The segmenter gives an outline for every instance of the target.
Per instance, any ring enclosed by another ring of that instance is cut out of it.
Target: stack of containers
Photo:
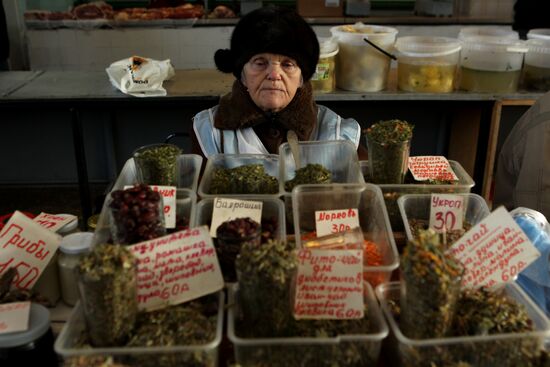
[[[398,32],[395,28],[380,26],[368,25],[361,23],[357,23],[353,25],[345,25],[332,27],[331,30],[332,35],[337,38],[340,51],[337,56],[336,65],[336,81],[337,87],[344,90],[362,92],[374,92],[386,89],[391,60],[387,55],[365,42],[365,38],[383,50],[390,51],[394,44],[396,36]]]
[[[550,90],[550,29],[533,29],[526,34],[528,39],[526,43],[528,50],[525,56],[525,61],[523,71],[523,84],[526,89],[542,91],[546,91]]]
[[[462,42],[460,77],[460,89],[473,92],[512,93],[517,91],[523,62],[524,55],[527,50],[523,42],[519,40],[516,32],[508,31],[498,28],[480,29],[476,28],[460,30],[459,38]]]
[[[411,36],[407,37],[401,37],[397,39],[395,46],[398,52],[398,88],[403,91],[416,92],[449,93],[453,91],[454,87],[455,78],[461,45],[457,39],[442,37],[426,37]]]

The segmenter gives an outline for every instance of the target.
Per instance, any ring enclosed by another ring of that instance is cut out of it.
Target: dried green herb
[[[92,251],[81,259],[77,269],[81,301],[91,343],[95,346],[115,346],[125,343],[133,328],[138,310],[137,305],[137,284],[136,280],[137,264],[135,257],[126,247],[108,244],[103,244],[94,247]]]
[[[366,130],[370,176],[371,182],[379,184],[400,184],[404,182],[404,178],[408,168],[408,162],[410,143],[412,136],[413,125],[401,120],[393,119],[394,120],[381,121],[374,124]]]
[[[243,319],[247,330],[254,330],[255,337],[271,337],[283,335],[292,317],[290,310],[290,285],[298,264],[298,260],[293,247],[284,242],[276,241],[269,241],[261,247],[248,242],[243,245],[235,263],[239,285],[239,304],[242,305]]]
[[[463,267],[449,254],[445,253],[439,237],[433,230],[420,232],[417,239],[410,241],[406,247],[402,256],[402,276],[401,313],[400,326],[404,334],[409,338],[416,339],[436,338],[445,336],[449,332],[460,290]]]
[[[214,169],[212,175],[209,193],[214,195],[227,194],[275,194],[279,191],[278,184],[278,180],[274,177],[266,173],[264,167],[260,164],[250,164],[237,167],[231,169],[219,168]]]
[[[285,191],[291,191],[296,186],[302,184],[330,184],[332,181],[332,175],[330,171],[321,164],[307,164],[306,166],[296,170],[294,178],[285,182]]]
[[[472,228],[472,224],[467,221],[463,221],[463,228],[445,232],[440,234],[441,238],[441,243],[445,244],[445,248],[448,248],[464,235],[468,230]],[[420,232],[429,229],[429,220],[421,219],[413,219],[408,220],[412,235],[414,238],[418,237]]]
[[[146,146],[137,150],[133,155],[137,169],[141,176],[141,182],[150,185],[154,185],[177,186],[177,157],[182,154],[182,150],[175,145],[167,144],[159,144],[157,145]]]

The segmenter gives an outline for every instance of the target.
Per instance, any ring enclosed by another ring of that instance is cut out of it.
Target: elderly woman
[[[343,119],[333,111],[314,102],[310,80],[315,71],[319,56],[319,44],[314,31],[294,10],[282,8],[266,7],[254,11],[243,17],[234,29],[231,39],[231,49],[218,50],[215,54],[215,63],[220,71],[234,74],[236,78],[231,92],[221,98],[219,105],[199,113],[194,118],[193,151],[206,157],[218,153],[246,153],[259,154],[278,153],[279,146],[286,141],[288,130],[293,130],[299,139],[304,141],[323,140],[349,140],[359,148],[360,156],[366,156],[366,149],[359,145],[361,130],[359,124],[354,119]]]

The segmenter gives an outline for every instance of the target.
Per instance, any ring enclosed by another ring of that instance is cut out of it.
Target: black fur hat
[[[290,8],[280,8],[272,6],[268,6],[253,11],[244,16],[236,26],[232,34],[230,45],[231,49],[218,49],[214,56],[216,66],[220,71],[233,74],[240,80],[242,69],[252,56],[261,53],[270,53],[288,56],[296,60],[301,70],[304,81],[308,81],[314,73],[319,56],[319,44],[315,33],[303,18]]]

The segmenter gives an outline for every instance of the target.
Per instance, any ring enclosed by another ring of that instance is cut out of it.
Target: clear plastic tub
[[[319,60],[317,63],[316,70],[311,79],[311,83],[313,87],[314,91],[325,93],[332,92],[336,86],[335,67],[336,69],[336,56],[339,50],[338,45],[334,37],[323,38],[325,37],[319,37],[320,53]]]
[[[527,34],[527,40],[534,39],[550,40],[550,29],[548,28],[540,28],[536,29],[531,29]]]
[[[517,91],[522,66],[525,52],[527,52],[527,48],[523,42],[514,39],[499,38],[491,36],[471,36],[463,39],[462,51],[460,57],[460,89],[473,92],[512,93]]]
[[[332,183],[364,183],[360,168],[356,148],[352,142],[345,140],[337,140],[333,141],[318,141],[298,142],[301,168],[309,164],[320,164],[330,171],[332,176]],[[292,201],[291,192],[285,190],[285,182],[295,177],[297,167],[288,143],[284,143],[279,148],[279,162],[280,166],[279,179],[280,191],[284,196],[288,232],[293,229],[292,208]]]
[[[189,189],[193,191],[197,190],[198,181],[203,157],[195,154],[183,154],[178,157],[176,169],[177,179],[177,188]],[[124,186],[131,185],[138,183],[138,177],[136,165],[134,158],[130,158],[126,162],[117,179],[113,187],[113,190],[123,189]]]
[[[278,223],[277,229],[274,234],[275,239],[286,240],[286,231],[283,202],[277,198],[256,197],[256,198],[249,197],[247,200],[261,201],[263,203],[262,208],[262,218],[275,218]],[[197,205],[195,218],[192,227],[196,227],[204,225],[210,226],[212,219],[213,204],[214,200],[213,198],[202,199]]]
[[[194,223],[195,211],[197,197],[194,191],[187,189],[176,189],[176,226],[180,225],[184,221],[190,224]],[[92,243],[93,246],[98,244],[105,243],[109,240],[111,236],[110,227],[111,225],[108,213],[108,206],[111,200],[110,195],[107,195],[104,202],[101,213],[96,226]]]
[[[405,230],[406,235],[408,240],[413,240],[413,234],[409,224],[409,219],[417,219],[429,221],[430,217],[431,199],[431,194],[408,194],[400,197],[397,201]],[[490,210],[482,197],[476,194],[456,194],[464,198],[464,206],[465,208],[463,220],[474,226],[490,214]]]
[[[307,367],[330,366],[376,366],[379,357],[382,341],[388,334],[388,328],[383,318],[371,286],[365,283],[365,301],[369,311],[368,315],[371,327],[368,334],[350,335],[340,335],[336,337],[315,337],[304,338],[298,337],[276,338],[244,338],[239,336],[239,325],[237,321],[240,311],[238,301],[238,286],[229,287],[229,305],[233,305],[228,309],[228,337],[234,346],[236,362],[242,366],[262,366],[281,367],[296,366]],[[361,356],[360,360],[354,360],[342,354],[347,350],[353,350],[352,356]]]
[[[217,196],[230,197],[236,197],[244,199],[251,197],[259,197],[257,196],[276,198],[280,196],[280,192],[269,194],[254,194],[230,193],[219,195],[211,193],[211,187],[213,174],[216,169],[230,169],[246,165],[259,165],[263,166],[265,173],[273,177],[278,178],[279,172],[279,156],[274,154],[216,154],[209,157],[198,189],[198,195],[202,198],[212,198]]]
[[[514,31],[510,27],[496,26],[470,26],[461,28],[458,35],[458,40],[465,40],[470,37],[483,36],[488,36],[503,39],[519,40],[519,36],[518,32]]]
[[[530,332],[486,335],[415,340],[404,336],[387,302],[390,300],[399,302],[400,292],[400,282],[392,282],[376,287],[376,294],[391,331],[385,355],[398,361],[392,361],[391,365],[400,365],[404,367],[460,366],[479,367],[514,367],[520,365],[502,351],[516,352],[521,348],[527,352],[537,353],[542,346],[545,338],[550,337],[550,322],[541,311],[516,284],[512,283],[506,285],[504,289],[507,295],[525,307],[529,316],[533,322],[534,330]],[[496,362],[494,349],[498,349],[500,354]],[[525,365],[529,365],[527,360],[521,360]]]
[[[215,338],[207,344],[201,345],[180,345],[145,347],[106,347],[98,348],[87,346],[79,346],[78,343],[86,329],[84,317],[80,303],[75,306],[69,319],[63,328],[55,343],[54,347],[57,354],[64,358],[67,366],[71,366],[67,359],[78,358],[85,366],[96,367],[102,366],[101,360],[111,357],[125,366],[138,366],[177,367],[190,360],[196,361],[200,359],[203,363],[192,364],[196,366],[213,367],[217,366],[218,352],[222,337],[224,306],[224,291],[219,291],[218,296],[218,307]]]
[[[296,187],[292,193],[295,238],[297,247],[302,248],[302,242],[300,234],[309,233],[315,230],[315,211],[324,210],[351,209],[358,209],[359,222],[365,239],[377,245],[377,252],[380,256],[380,264],[376,266],[364,266],[364,277],[373,287],[382,282],[386,282],[390,280],[392,272],[399,267],[399,256],[392,232],[381,190],[374,184],[338,184],[336,185],[304,185]]]
[[[388,74],[390,66],[391,59],[387,56],[364,41],[365,38],[388,52],[392,49],[398,30],[391,27],[368,25],[361,23],[357,23],[353,25],[345,25],[332,27],[330,31],[338,40],[340,50],[337,56],[336,67],[336,83],[338,88],[345,90],[361,92],[371,92],[383,90],[387,87]]]
[[[529,39],[526,43],[528,50],[525,56],[525,60],[523,68],[523,86],[527,89],[531,90],[546,91],[550,90],[550,34],[547,39],[537,38]]]
[[[461,45],[457,39],[442,37],[428,37],[411,36],[407,37],[401,37],[397,39],[395,47],[398,51],[398,89],[413,92],[423,92],[444,93],[453,91],[455,78]]]
[[[404,231],[403,222],[398,208],[397,199],[401,196],[407,194],[420,194],[443,193],[453,194],[458,193],[469,193],[471,189],[475,184],[473,180],[457,161],[449,160],[449,164],[459,180],[454,184],[424,184],[420,183],[402,184],[382,184],[376,185],[381,188],[383,194],[391,225],[394,232]],[[369,182],[368,173],[368,161],[360,161],[361,170],[365,178],[365,182]]]

